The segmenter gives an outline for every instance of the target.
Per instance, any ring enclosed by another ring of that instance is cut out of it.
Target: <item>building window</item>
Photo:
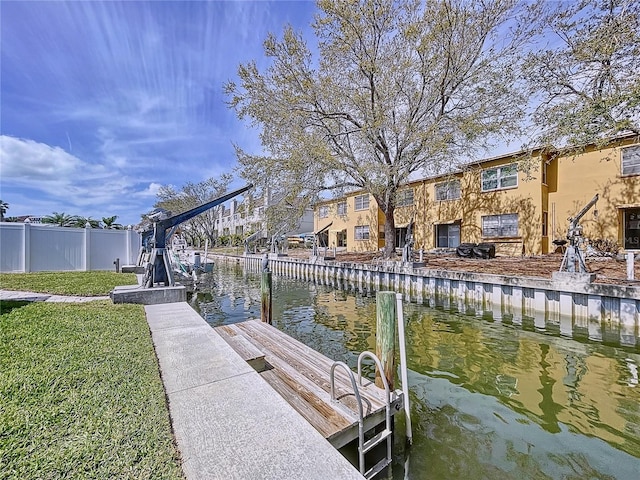
[[[355,210],[365,210],[369,208],[369,197],[368,193],[363,195],[359,195],[354,198]]]
[[[435,185],[435,197],[437,201],[454,200],[459,199],[461,195],[461,189],[459,180],[450,181],[438,184]]]
[[[542,164],[542,184],[547,185],[548,183],[548,163],[545,161],[543,161]]]
[[[623,148],[621,152],[622,164],[622,176],[631,175],[636,175],[640,174],[640,145],[634,146]]]
[[[518,214],[505,214],[503,215],[491,215],[482,217],[482,233],[483,237],[518,237]]]
[[[337,214],[341,216],[345,216],[347,213],[347,202],[345,201],[341,202],[340,201],[337,205]]]
[[[435,226],[436,230],[436,247],[441,248],[457,248],[460,244],[460,223],[454,223],[452,224],[440,224]]]
[[[318,210],[318,214],[319,218],[327,218],[329,214],[329,211],[328,206],[324,205],[322,206],[320,206]]]
[[[624,246],[625,250],[640,250],[640,208],[635,208],[631,209],[627,209],[623,211],[624,219],[623,229],[624,233]]]
[[[397,196],[396,205],[397,207],[401,207],[410,206],[414,204],[414,191],[413,187],[408,189],[405,189],[399,192]]]
[[[544,211],[546,212],[542,212],[542,236],[544,237],[548,236],[548,212]]]
[[[369,240],[370,236],[369,225],[364,225],[366,226],[355,226],[354,237],[355,235],[355,240]]]
[[[517,165],[516,163],[505,166],[487,169],[482,171],[482,191],[489,191],[514,187],[516,187],[518,182]]]

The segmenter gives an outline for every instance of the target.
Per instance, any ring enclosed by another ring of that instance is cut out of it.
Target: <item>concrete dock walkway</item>
[[[145,308],[168,400],[172,423],[183,462],[183,469],[187,479],[287,480],[361,480],[365,478],[279,395],[185,302],[166,304],[150,305]]]

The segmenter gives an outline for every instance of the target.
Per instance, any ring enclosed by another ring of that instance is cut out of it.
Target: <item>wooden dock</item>
[[[331,400],[330,372],[334,361],[328,358],[266,323],[256,320],[251,320],[239,323],[217,327],[215,331],[246,361],[300,414],[336,448],[340,448],[358,437],[358,407],[350,377],[343,368],[335,368],[335,389],[337,401]],[[363,404],[365,432],[385,421],[386,410],[385,391],[364,377],[359,389]],[[392,414],[402,410],[402,391],[391,392]]]

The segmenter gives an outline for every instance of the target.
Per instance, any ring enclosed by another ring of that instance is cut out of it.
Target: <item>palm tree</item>
[[[75,225],[78,217],[70,215],[63,213],[53,212],[53,214],[51,215],[44,216],[41,220],[42,223],[52,224],[63,227],[70,227]]]
[[[102,222],[105,228],[108,229],[121,229],[124,227],[120,224],[115,222],[118,217],[117,215],[113,215],[115,216],[108,217],[104,217],[102,218]]]
[[[1,200],[0,201],[0,222],[5,220],[4,216],[9,207],[9,204]]]
[[[90,229],[91,228],[100,228],[99,221],[94,219],[90,217],[75,216],[75,220],[74,225],[75,226],[79,228],[84,228],[88,225]]]

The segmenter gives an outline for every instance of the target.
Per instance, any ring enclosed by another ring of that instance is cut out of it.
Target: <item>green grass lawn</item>
[[[81,271],[77,272],[45,272],[23,273],[0,273],[0,289],[24,291],[62,295],[97,296],[106,295],[117,286],[136,284],[136,274],[128,273],[124,274],[110,271]]]
[[[107,301],[95,301],[81,304],[0,302],[0,479],[183,479],[178,453],[174,445],[163,388],[142,305],[114,305]],[[92,276],[103,272],[88,272],[77,277],[75,273],[56,276],[71,279],[64,282],[70,290],[60,289],[56,293],[96,295],[106,293],[104,284],[99,288],[79,284],[80,276],[90,285]],[[39,291],[37,282],[15,282],[13,288]],[[4,282],[13,275],[1,275],[2,288],[8,288]]]

